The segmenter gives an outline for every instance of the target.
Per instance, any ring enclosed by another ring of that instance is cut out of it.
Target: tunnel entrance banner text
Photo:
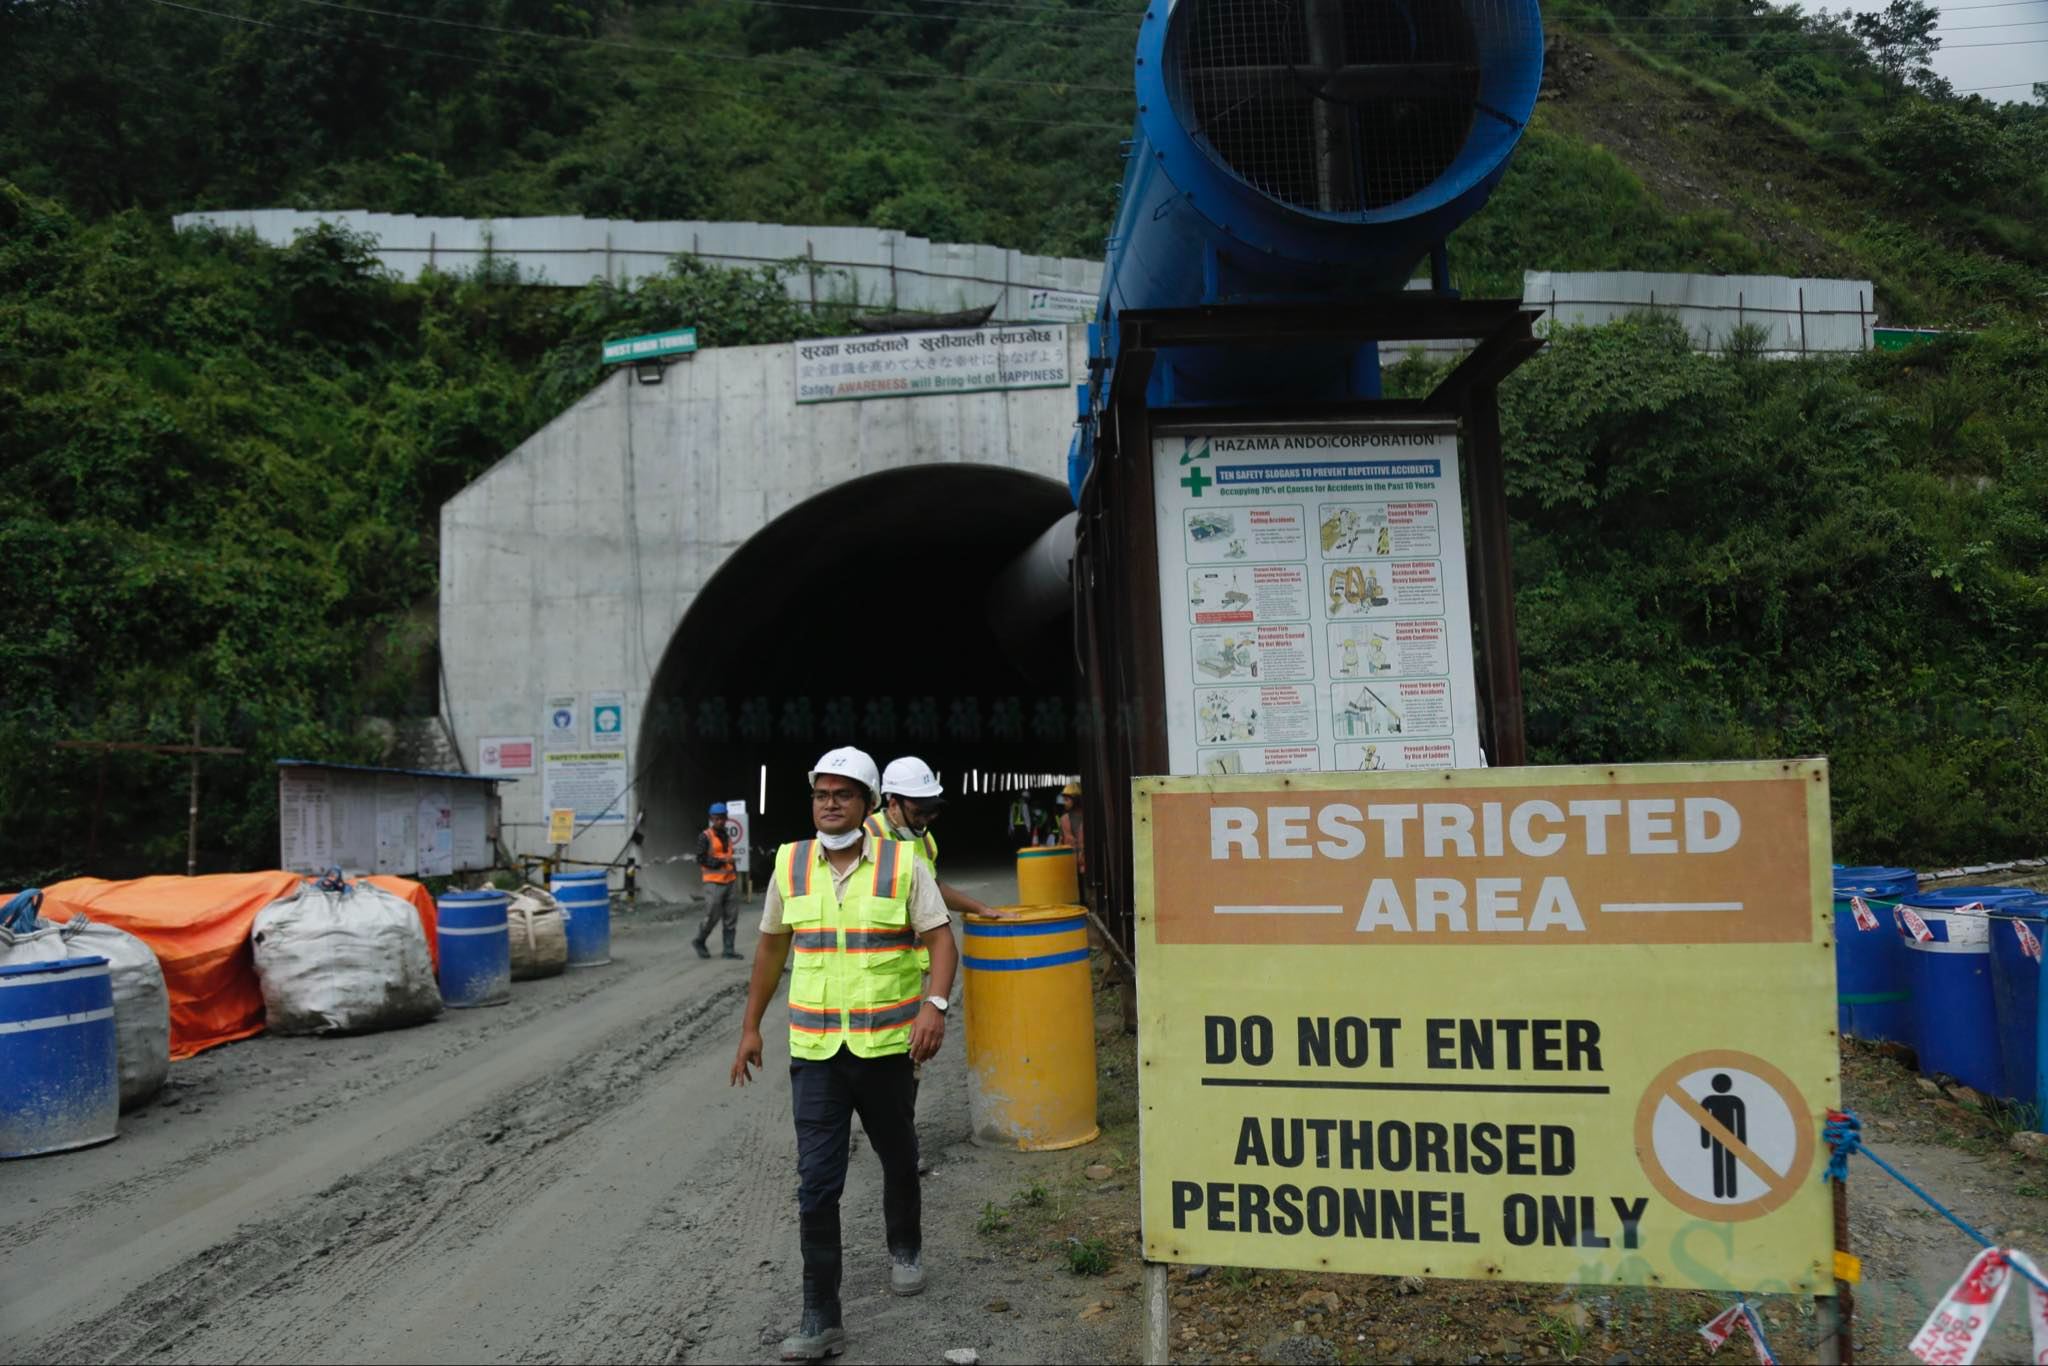
[[[1161,436],[1153,445],[1166,718],[1171,772],[1218,776],[1297,771],[1392,771],[1481,765],[1455,430],[1440,424],[1356,424],[1339,430]]]
[[[1135,780],[1143,1253],[1150,1260],[1386,1275],[1831,1294],[1834,1229],[1819,1130],[1839,1100],[1827,776],[1825,760]]]

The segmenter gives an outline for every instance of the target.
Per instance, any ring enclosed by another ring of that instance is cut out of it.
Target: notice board
[[[1143,1254],[1150,1260],[1392,1275],[1831,1293],[1833,1236],[1820,1126],[1839,1103],[1826,761],[1801,761],[1135,780]]]
[[[497,800],[494,783],[398,771],[292,764],[279,766],[280,867],[293,872],[316,874],[338,866],[351,875],[378,873],[406,876],[431,876],[492,868],[492,842],[497,833]]]
[[[1220,776],[1293,771],[1392,771],[1481,766],[1456,429],[1453,423],[1400,421],[1311,429],[1281,426],[1159,436],[1153,443],[1153,468],[1167,736],[1171,772]]]

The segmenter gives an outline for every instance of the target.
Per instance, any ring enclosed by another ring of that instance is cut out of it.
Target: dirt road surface
[[[781,1006],[770,1009],[766,1084],[728,1088],[748,965],[698,959],[688,944],[695,922],[643,915],[617,918],[613,964],[517,985],[510,1005],[448,1013],[428,1027],[339,1040],[258,1037],[174,1066],[168,1095],[124,1122],[110,1145],[0,1167],[0,1359],[28,1361],[769,1361],[800,1310],[792,1138]],[[859,1141],[846,1195],[848,1362],[940,1361],[948,1348],[973,1347],[985,1361],[1089,1361],[1129,1356],[1113,1325],[1076,1321],[1086,1296],[1061,1273],[1000,1264],[973,1231],[983,1200],[1002,1201],[1046,1159],[971,1147],[959,1023],[925,1077],[920,1122],[939,1169],[925,1181],[928,1294],[908,1300],[888,1296],[877,1165]],[[1006,899],[1007,876],[962,880],[988,900]],[[742,916],[741,951],[751,953],[753,924]]]

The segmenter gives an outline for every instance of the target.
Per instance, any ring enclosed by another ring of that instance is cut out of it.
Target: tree
[[[1852,31],[1868,48],[1876,65],[1896,84],[1923,86],[1938,79],[1931,70],[1931,59],[1942,43],[1934,31],[1940,20],[1940,11],[1927,0],[1891,0],[1880,13],[1858,13],[1851,21]]]

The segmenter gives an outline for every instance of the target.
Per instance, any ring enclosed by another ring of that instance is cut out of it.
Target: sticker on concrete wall
[[[628,780],[627,757],[624,751],[549,753],[544,758],[541,809],[551,811],[564,808],[573,809],[578,830],[590,825],[624,825],[627,820],[629,799],[626,794]]]
[[[551,695],[545,700],[542,716],[543,745],[547,750],[582,749],[584,744],[580,695],[576,694]]]
[[[529,735],[514,737],[486,737],[479,740],[478,773],[488,776],[528,775],[535,772],[535,740]]]
[[[625,729],[626,695],[622,692],[594,692],[590,695],[591,713],[591,743],[593,748],[602,749],[627,748]]]

